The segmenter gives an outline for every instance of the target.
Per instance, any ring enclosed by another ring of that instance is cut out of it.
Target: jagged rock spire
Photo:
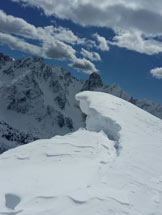
[[[85,83],[82,89],[82,91],[87,90],[94,90],[94,89],[103,87],[103,83],[101,78],[100,75],[94,72],[89,76],[89,78]]]

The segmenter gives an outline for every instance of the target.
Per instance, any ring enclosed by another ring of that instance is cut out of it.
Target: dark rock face
[[[49,138],[57,134],[64,134],[77,129],[78,127],[74,126],[75,117],[72,120],[73,111],[70,111],[74,104],[69,101],[74,85],[74,92],[78,93],[78,87],[76,92],[75,86],[79,83],[77,79],[73,78],[69,72],[60,67],[52,68],[45,64],[42,58],[34,57],[30,57],[25,59],[15,60],[14,61],[8,57],[0,55],[2,61],[5,66],[0,69],[0,81],[2,80],[0,87],[0,100],[4,102],[0,107],[0,121],[4,123],[1,124],[0,137],[0,152],[6,151],[6,150],[32,141],[41,138]],[[10,120],[8,116],[9,114],[14,121],[10,127]],[[80,88],[82,87],[82,83]]]
[[[64,126],[65,122],[63,114],[59,113],[59,115],[57,117],[57,122],[60,128],[62,128]]]
[[[55,100],[60,108],[63,109],[64,109],[66,102],[66,97],[64,95],[60,95],[56,97]]]
[[[74,129],[72,119],[68,117],[65,117],[65,123],[68,128],[72,131]]]
[[[33,135],[29,133],[25,133],[22,131],[16,129],[12,127],[5,122],[4,121],[0,121],[0,132],[1,136],[0,145],[0,153],[2,153],[7,150],[14,147],[21,145],[26,144],[28,143],[36,140],[40,138],[36,137],[33,136]]]
[[[103,84],[100,76],[96,73],[92,73],[89,77],[89,78],[85,83],[82,89],[82,91],[87,90],[95,90],[95,89],[103,87]]]
[[[14,60],[8,56],[7,56],[2,53],[0,53],[0,69],[4,68],[2,67],[6,65],[6,63],[12,62]]]
[[[0,62],[6,62],[13,61],[13,59],[8,56],[7,56],[2,53],[0,53]]]

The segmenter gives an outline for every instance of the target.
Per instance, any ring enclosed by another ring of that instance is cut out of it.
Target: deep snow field
[[[22,215],[162,215],[162,120],[127,102],[121,99],[105,93],[85,91],[76,95],[76,100],[80,102],[80,107],[83,113],[87,115],[86,120],[86,129],[81,128],[77,131],[63,136],[56,136],[50,139],[39,140],[29,144],[8,151],[0,156],[0,214],[15,215],[19,214]]]

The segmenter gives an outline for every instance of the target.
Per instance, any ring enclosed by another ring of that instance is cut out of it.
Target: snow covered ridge
[[[80,104],[81,110],[87,115],[86,120],[86,126],[87,130],[82,129],[64,136],[56,136],[50,139],[38,140],[32,143],[8,151],[0,155],[0,170],[1,174],[0,187],[0,214],[41,215],[45,214],[50,215],[83,215],[126,215],[161,215],[162,207],[162,131],[162,121],[139,108],[121,99],[105,93],[87,91],[79,93],[76,97]]]
[[[83,113],[86,114],[86,128],[91,131],[98,131],[103,130],[108,137],[110,139],[116,142],[117,146],[115,146],[119,149],[123,147],[120,143],[121,140],[128,139],[129,133],[131,134],[132,139],[133,135],[138,136],[140,143],[142,137],[146,138],[147,129],[143,130],[142,127],[149,127],[150,125],[150,130],[153,129],[155,137],[159,131],[161,138],[162,136],[162,120],[157,118],[150,114],[136,107],[136,106],[109,94],[104,93],[96,92],[85,91],[76,95],[76,100],[78,100],[80,104],[80,107]],[[137,131],[133,129],[137,126],[138,127]],[[148,132],[148,138],[150,138],[150,134]],[[161,143],[162,145],[162,139],[160,139]],[[131,133],[134,130],[134,134]],[[130,142],[134,141],[130,139]],[[130,147],[132,147],[131,145],[130,143]]]
[[[63,68],[56,66],[52,68],[46,64],[42,58],[36,57],[30,57],[22,59],[14,60],[11,58],[0,53],[0,131],[0,153],[14,147],[31,142],[36,139],[44,139],[52,137],[55,135],[63,135],[76,130],[79,128],[84,126],[82,119],[82,115],[76,104],[75,95],[80,92],[86,90],[103,92],[111,94],[121,98],[134,104],[158,117],[162,119],[162,106],[152,102],[153,101],[135,99],[117,85],[113,84],[109,86],[105,86],[102,81],[100,76],[93,72],[86,81],[82,80],[78,80]]]

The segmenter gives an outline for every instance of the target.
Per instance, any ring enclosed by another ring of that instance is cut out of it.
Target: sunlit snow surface
[[[127,102],[111,95],[103,93],[91,92],[82,92],[75,97],[80,102],[80,106],[83,112],[87,115],[86,120],[86,124],[87,130],[81,129],[71,134],[63,136],[57,136],[51,139],[45,140],[40,140],[27,145],[16,148],[5,153],[0,156],[0,214],[21,215],[126,215],[162,215],[162,121],[146,112]]]

